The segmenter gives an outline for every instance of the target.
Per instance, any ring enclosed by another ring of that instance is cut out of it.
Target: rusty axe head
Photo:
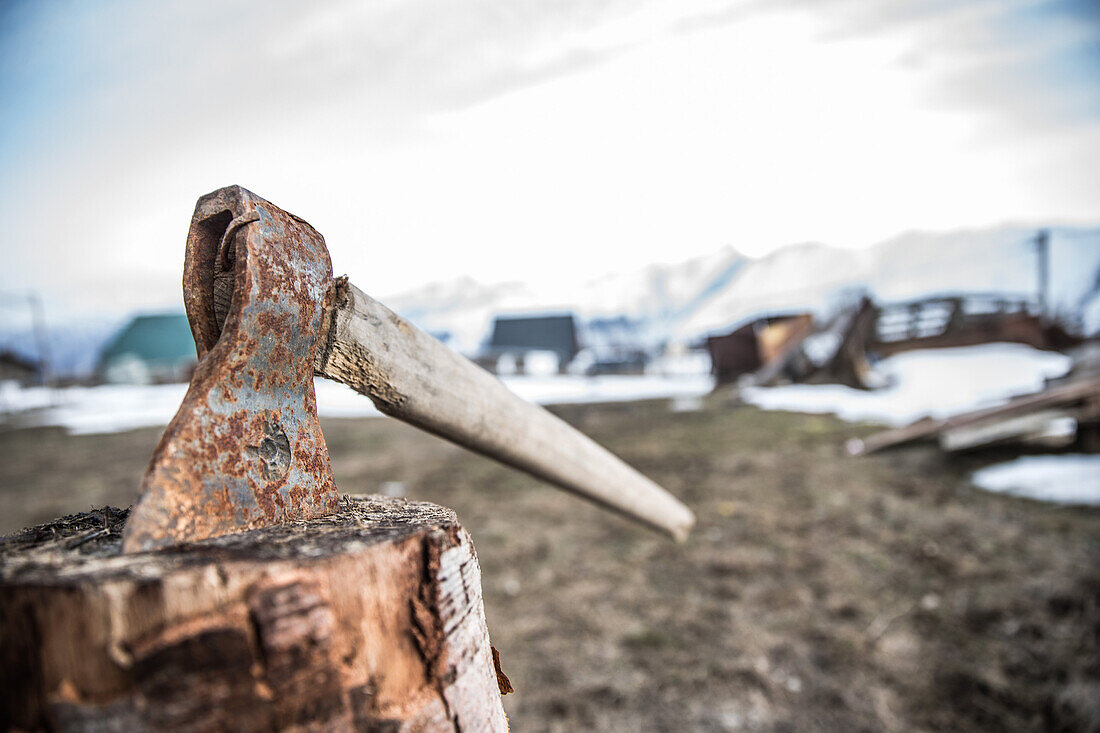
[[[141,498],[125,527],[124,549],[135,551],[335,512],[339,499],[317,415],[313,379],[313,360],[322,329],[326,300],[333,298],[331,261],[322,237],[309,225],[241,187],[228,187],[199,199],[187,239],[184,278],[185,307],[200,357],[184,400],[157,447],[143,481]]]

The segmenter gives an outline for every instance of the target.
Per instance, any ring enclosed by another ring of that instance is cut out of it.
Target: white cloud
[[[805,238],[859,246],[911,227],[937,228],[1024,218],[1094,218],[1100,185],[1093,162],[1100,151],[1098,120],[1065,117],[1096,84],[1064,88],[1042,74],[1060,46],[1078,44],[1092,32],[1059,17],[1038,28],[1031,40],[1004,29],[1006,12],[1029,11],[1032,4],[971,3],[928,11],[923,4],[787,4],[631,2],[422,2],[248,5],[132,4],[72,8],[8,25],[0,87],[19,101],[0,117],[0,215],[7,224],[0,289],[39,287],[59,309],[107,311],[178,304],[183,239],[194,198],[215,187],[237,182],[309,219],[327,237],[336,265],[364,288],[383,295],[462,273],[490,281],[596,275],[624,264],[676,260],[730,243],[752,254]],[[1040,105],[1027,105],[1036,81],[1046,81]],[[1027,84],[1010,74],[1031,69]]]

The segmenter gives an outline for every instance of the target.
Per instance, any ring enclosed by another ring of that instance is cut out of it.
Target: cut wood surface
[[[381,497],[343,497],[339,514],[146,553],[123,555],[119,544],[126,511],[109,509],[68,517],[0,539],[0,728],[96,731],[191,730],[293,730],[494,731],[507,729],[499,691],[508,681],[499,677],[484,620],[479,567],[471,541],[451,511],[433,504]]]
[[[682,541],[696,521],[691,510],[661,487],[552,414],[512,393],[500,380],[437,341],[346,281],[340,278],[328,339],[318,350],[314,366],[315,374],[339,381],[370,397],[379,410],[655,527]]]

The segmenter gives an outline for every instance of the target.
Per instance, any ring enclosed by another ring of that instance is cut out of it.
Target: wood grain
[[[10,728],[86,731],[199,730],[503,730],[507,728],[484,617],[479,567],[470,538],[450,511],[429,503],[379,497],[345,497],[338,515],[217,538],[157,552],[122,555],[119,543],[125,511],[77,515],[0,540],[0,721]]]

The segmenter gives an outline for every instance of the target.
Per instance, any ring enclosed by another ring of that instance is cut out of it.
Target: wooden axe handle
[[[326,316],[327,339],[323,334],[314,363],[315,374],[344,383],[372,400],[380,411],[621,513],[683,540],[696,520],[690,509],[662,488],[551,413],[518,397],[495,377],[453,351],[341,278],[337,279],[335,305]]]

